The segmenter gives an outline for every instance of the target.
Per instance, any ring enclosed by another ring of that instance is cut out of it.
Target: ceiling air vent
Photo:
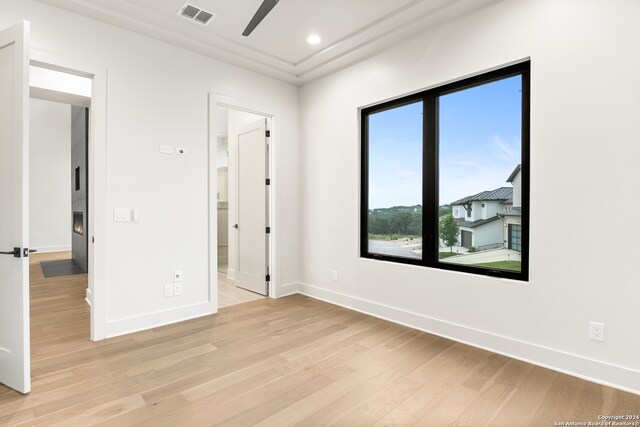
[[[217,15],[210,12],[206,11],[201,8],[187,2],[181,6],[178,12],[178,15],[190,20],[197,22],[204,25],[208,25]]]

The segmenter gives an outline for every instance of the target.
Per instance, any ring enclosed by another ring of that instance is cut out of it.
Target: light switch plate
[[[117,222],[129,222],[130,220],[130,209],[126,208],[115,208],[114,211],[114,221]]]
[[[172,146],[164,145],[160,145],[159,150],[160,153],[163,154],[173,154],[173,148]]]

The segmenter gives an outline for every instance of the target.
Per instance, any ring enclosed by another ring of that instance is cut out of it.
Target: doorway
[[[3,203],[0,225],[0,235],[4,244],[14,247],[11,251],[1,249],[2,263],[0,310],[2,320],[0,324],[0,382],[24,394],[31,390],[30,366],[31,362],[30,300],[30,244],[29,157],[30,67],[34,66],[66,76],[81,76],[91,79],[91,97],[94,104],[89,115],[83,115],[89,123],[89,174],[86,185],[89,192],[89,210],[81,225],[79,219],[76,224],[89,238],[89,249],[85,251],[89,269],[87,299],[91,304],[90,315],[90,340],[104,339],[106,335],[105,308],[105,255],[106,217],[94,213],[106,211],[106,70],[30,49],[30,23],[23,21],[0,31],[0,85],[5,96],[1,97],[0,141]],[[43,96],[49,96],[58,91],[45,87],[39,87]],[[67,226],[73,227],[73,216],[66,218]],[[73,93],[63,90],[58,90],[67,96],[74,97]],[[52,326],[43,320],[43,330]],[[63,339],[59,348],[66,348]],[[46,308],[42,314],[46,316]]]
[[[34,253],[29,258],[29,279],[31,315],[31,343],[34,350],[34,362],[38,357],[38,349],[54,340],[67,343],[88,341],[90,337],[90,308],[86,301],[89,265],[88,252],[88,161],[89,111],[91,99],[91,80],[85,77],[64,75],[54,71],[32,66],[31,71],[29,110],[30,121],[29,156],[29,224],[30,248]],[[61,79],[66,81],[66,85],[59,84]]]
[[[77,239],[82,236],[86,244],[86,255],[77,255],[86,257],[87,275],[88,283],[85,290],[85,299],[90,311],[90,339],[94,341],[106,339],[106,230],[107,226],[106,187],[106,95],[107,91],[106,70],[100,67],[36,50],[30,50],[30,93],[32,97],[76,106],[75,111],[77,118],[84,119],[86,148],[84,156],[86,163],[86,171],[76,171],[77,165],[72,170],[72,191],[76,192],[76,173],[78,172],[80,188],[85,184],[86,192],[86,202],[76,201],[76,207],[86,205],[86,213],[78,208],[74,209],[76,221],[72,226],[79,225],[79,212],[82,212],[82,230],[78,229],[72,235]],[[82,135],[82,130],[77,134]]]
[[[210,106],[210,128],[212,133],[210,144],[216,148],[210,152],[210,165],[215,166],[215,171],[209,175],[216,178],[209,183],[215,189],[211,194],[212,204],[210,213],[212,220],[215,212],[215,230],[211,229],[211,246],[216,248],[215,258],[210,261],[215,265],[217,306],[221,308],[263,298],[270,294],[271,226],[271,184],[269,175],[271,158],[269,151],[272,116],[242,107],[235,103],[223,102],[222,97],[211,95]]]

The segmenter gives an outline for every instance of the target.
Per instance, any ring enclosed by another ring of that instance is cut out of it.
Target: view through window
[[[368,219],[369,253],[382,254],[407,258],[422,259],[422,141],[423,105],[421,101],[379,112],[369,116],[370,147],[369,154],[369,208]]]
[[[521,171],[522,155],[521,150],[522,118],[522,77],[518,75],[438,97],[438,127],[439,201],[440,205],[438,259],[442,262],[497,269],[521,271],[521,258],[520,245],[509,244],[509,230],[512,225],[520,226],[521,202]]]
[[[528,182],[529,63],[525,62],[364,109],[362,115],[361,256],[437,268],[528,280]]]

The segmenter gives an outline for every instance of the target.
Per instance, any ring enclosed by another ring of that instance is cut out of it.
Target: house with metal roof
[[[452,212],[460,231],[459,238],[460,245],[467,248],[473,247],[479,250],[493,249],[503,247],[503,222],[498,214],[511,207],[512,193],[512,188],[506,187],[501,187],[496,189],[471,195],[451,203],[452,207]]]
[[[478,250],[502,248],[506,246],[510,249],[512,244],[519,249],[519,245],[521,205],[521,165],[518,165],[507,180],[513,187],[502,187],[468,196],[451,203],[453,216],[460,230],[458,240],[461,246],[468,248],[474,247]]]

